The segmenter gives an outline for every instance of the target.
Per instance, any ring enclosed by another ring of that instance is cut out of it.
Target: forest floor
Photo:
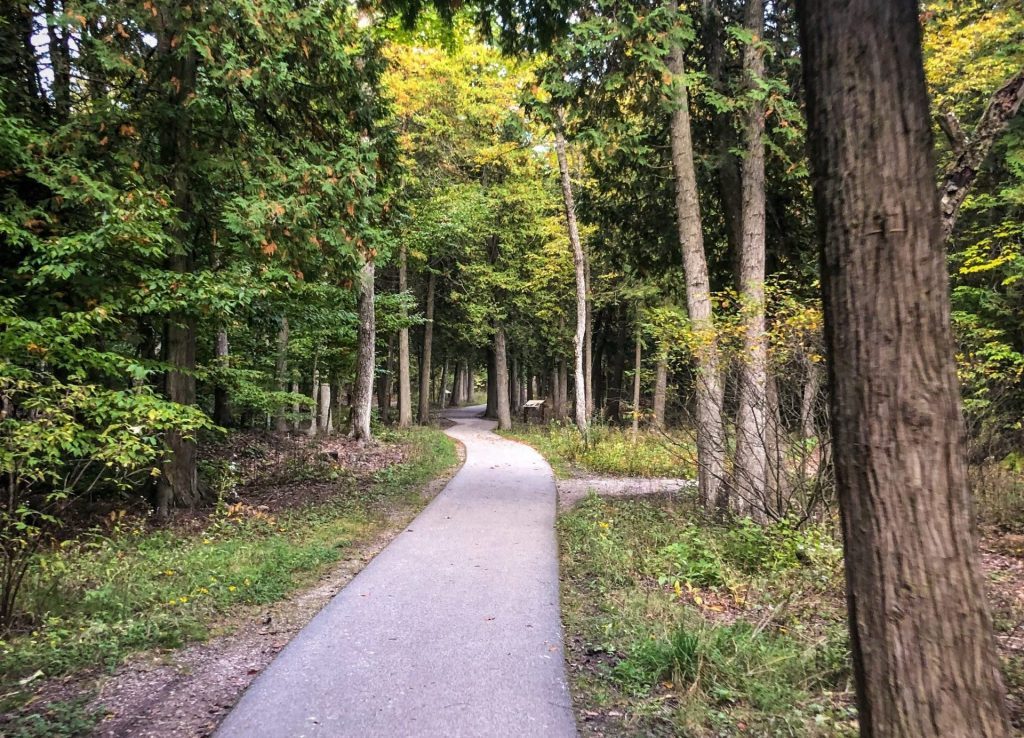
[[[833,522],[798,529],[785,524],[764,528],[751,524],[723,524],[707,518],[695,504],[693,487],[626,475],[646,459],[678,454],[679,440],[664,442],[661,435],[643,435],[632,449],[628,431],[601,429],[598,442],[585,453],[563,429],[528,426],[509,433],[539,448],[559,471],[560,518],[558,523],[566,652],[578,726],[582,736],[855,736],[857,724],[847,637],[841,549]],[[979,500],[983,529],[981,552],[1015,726],[1024,735],[1024,538],[1019,506],[1009,510],[1005,491]]]
[[[216,508],[178,516],[169,527],[157,528],[138,509],[82,510],[82,522],[102,514],[105,525],[80,530],[66,545],[43,557],[26,584],[24,607],[30,612],[47,614],[0,646],[0,693],[5,714],[0,719],[0,734],[21,738],[49,736],[208,736],[241,693],[284,645],[445,486],[463,452],[436,428],[383,433],[381,443],[362,449],[340,437],[314,441],[301,438],[279,439],[242,433],[206,455],[206,478],[223,492]]]

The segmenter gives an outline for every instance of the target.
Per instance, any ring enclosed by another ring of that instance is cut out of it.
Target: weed
[[[505,435],[533,446],[543,453],[559,475],[566,476],[573,465],[582,467],[591,472],[615,476],[691,478],[695,475],[695,453],[692,441],[688,436],[670,436],[660,433],[640,433],[635,440],[628,431],[610,426],[595,425],[591,428],[587,443],[573,425],[554,423],[547,426],[519,425]]]

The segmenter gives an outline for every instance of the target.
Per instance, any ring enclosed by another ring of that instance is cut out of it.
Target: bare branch
[[[998,137],[1007,127],[1024,102],[1024,67],[1018,73],[1000,88],[991,98],[969,141],[963,146],[956,159],[945,173],[940,193],[943,236],[947,241],[954,228],[959,210],[984,161]]]

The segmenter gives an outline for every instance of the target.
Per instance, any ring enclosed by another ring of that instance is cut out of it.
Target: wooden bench
[[[535,411],[535,413],[539,414],[542,424],[545,419],[545,400],[541,399],[537,399],[535,400],[529,400],[523,404],[522,408],[523,416],[523,423],[526,424],[529,422],[529,415],[530,411]]]

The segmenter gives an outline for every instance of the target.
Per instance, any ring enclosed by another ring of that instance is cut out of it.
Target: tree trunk
[[[639,432],[641,389],[642,351],[641,333],[638,321],[635,339],[634,374],[632,406],[632,437],[634,442],[637,440]]]
[[[509,402],[509,381],[506,350],[506,339],[504,327],[499,325],[495,332],[494,342],[497,416],[498,416],[498,429],[503,430],[510,430],[512,426]]]
[[[563,198],[566,214],[569,239],[573,253],[576,295],[576,325],[574,339],[575,423],[582,434],[587,434],[589,422],[587,412],[585,341],[587,337],[587,286],[584,254],[577,225],[575,207],[566,149],[566,142],[563,131],[563,118],[561,109],[556,109],[555,115],[556,151],[559,165]]]
[[[731,508],[740,515],[749,515],[759,522],[765,522],[770,498],[767,441],[767,340],[765,330],[765,193],[764,101],[758,96],[748,100],[744,133],[745,155],[742,161],[742,238],[739,275],[742,318],[742,350],[738,366],[738,408]],[[752,42],[746,45],[743,52],[744,84],[748,93],[759,90],[758,83],[764,75],[762,40],[764,21],[764,0],[747,0],[744,20],[745,30],[752,35]]]
[[[670,131],[673,168],[676,184],[676,207],[677,223],[685,270],[687,304],[690,321],[697,335],[705,337],[702,344],[696,348],[696,427],[698,462],[698,488],[700,501],[707,508],[717,503],[724,473],[724,428],[722,415],[723,391],[719,365],[719,354],[712,313],[709,277],[704,247],[695,169],[688,95],[684,79],[684,59],[682,46],[674,43],[668,58],[668,66],[673,78],[674,109],[671,116]],[[678,11],[677,0],[668,0],[673,14]]]
[[[198,482],[196,442],[175,431],[168,431],[164,438],[168,451],[157,486],[157,498],[160,517],[167,518],[171,507],[194,507],[201,499]],[[183,325],[169,320],[165,331],[164,344],[164,361],[174,368],[165,374],[165,393],[169,401],[187,406],[194,406],[196,398],[196,383],[194,375],[196,352],[195,327],[191,320]]]
[[[436,274],[432,271],[429,275],[425,300],[425,317],[423,341],[422,358],[420,369],[420,389],[418,415],[418,423],[427,426],[430,422],[430,402],[432,359],[433,326],[436,280]]]
[[[59,34],[57,24],[48,19],[47,24],[49,43],[49,52],[53,77],[52,84],[52,89],[54,100],[54,107],[58,120],[62,123],[67,122],[71,108],[71,59],[68,39],[69,33],[68,28],[62,28]],[[64,11],[62,6],[59,11],[54,0],[46,0],[46,13],[51,19],[59,15]]]
[[[392,396],[394,380],[396,335],[391,333],[388,344],[388,352],[385,371],[381,375],[378,381],[378,415],[381,423],[389,423],[392,401]]]
[[[355,378],[351,414],[351,437],[361,443],[372,441],[371,420],[375,366],[375,292],[374,288],[375,266],[373,259],[367,259],[359,275],[358,316],[359,323]]]
[[[487,352],[487,369],[485,418],[492,419],[497,419],[498,415],[497,406],[497,386],[495,353],[493,347],[488,347]]]
[[[310,397],[312,402],[310,412],[310,424],[305,433],[310,437],[315,437],[318,427],[319,398],[320,378],[318,364],[318,356],[314,356],[314,362]]]
[[[609,385],[609,399],[611,406],[609,416],[617,422],[622,419],[622,407],[625,397],[624,375],[625,371],[629,330],[626,311],[620,306],[617,312],[618,325],[615,356],[611,368],[611,379]]]
[[[322,434],[329,434],[331,430],[331,386],[329,382],[323,381],[319,383],[318,394],[318,411],[316,423],[318,432]]]
[[[468,362],[466,364],[465,378],[464,399],[465,404],[470,404],[474,401],[475,385],[474,369],[473,365]]]
[[[919,4],[914,0],[802,0],[797,3],[803,53],[814,191],[821,239],[825,326],[831,378],[831,409],[837,488],[843,524],[851,642],[862,735],[922,737],[1007,736],[1008,730],[1002,680],[976,554],[950,315],[948,279],[920,43]]]
[[[160,132],[160,157],[168,172],[173,204],[181,215],[169,234],[176,248],[168,260],[168,270],[174,273],[189,273],[192,269],[192,235],[188,229],[192,204],[190,193],[191,114],[187,104],[196,86],[196,57],[194,51],[177,51],[176,46],[181,39],[179,30],[172,25],[160,28],[157,51],[165,61],[169,93],[166,107],[167,115]],[[165,392],[170,401],[191,407],[196,401],[196,384],[194,374],[196,359],[196,326],[194,317],[173,313],[168,319],[164,339],[165,362],[171,367],[165,375]],[[159,515],[166,517],[171,506],[193,507],[200,499],[195,441],[175,432],[167,432],[164,439],[168,450],[157,487]],[[172,79],[178,82],[174,85],[169,84]]]
[[[399,360],[398,383],[399,387],[398,400],[398,426],[404,428],[412,425],[411,394],[410,354],[409,347],[409,327],[402,327],[399,332]],[[407,291],[408,268],[407,263],[408,259],[406,246],[402,245],[399,252],[399,291],[403,293]],[[403,310],[402,315],[403,319],[407,318],[407,313]]]
[[[288,368],[287,363],[289,339],[289,325],[287,317],[282,317],[279,326],[277,337],[277,351],[275,363],[275,372],[277,387],[280,392],[287,392],[287,378]],[[283,407],[280,407],[274,421],[275,432],[283,433],[287,432],[288,426]]]
[[[510,384],[510,395],[511,411],[514,415],[518,413],[520,406],[519,398],[520,394],[520,378],[518,357],[513,356],[511,363]]]
[[[815,416],[821,384],[821,369],[816,362],[806,360],[806,372],[802,390],[801,405],[801,434],[804,439],[814,438],[817,434],[816,420]]]
[[[653,396],[652,411],[652,426],[660,430],[665,428],[665,416],[667,399],[668,362],[664,355],[660,355],[657,361],[656,367],[655,384]]]
[[[449,359],[445,358],[440,375],[436,397],[436,404],[443,409],[446,405],[445,396],[449,367]]]
[[[217,382],[214,387],[214,421],[217,425],[225,428],[232,425],[233,421],[229,403],[227,388],[221,382]],[[217,331],[215,343],[215,362],[219,368],[226,368],[229,361],[230,350],[227,331],[222,328]]]

